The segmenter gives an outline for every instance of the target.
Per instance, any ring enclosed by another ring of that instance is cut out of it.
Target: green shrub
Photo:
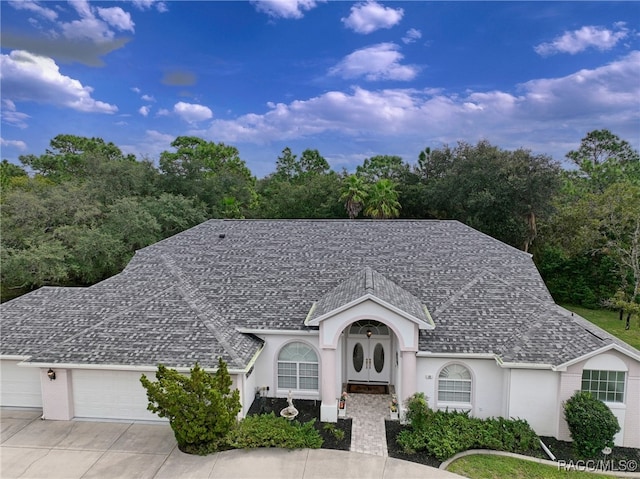
[[[147,391],[148,409],[162,417],[168,418],[180,450],[186,453],[204,455],[216,451],[237,421],[237,416],[241,408],[238,390],[230,391],[232,381],[225,363],[220,357],[217,370],[213,375],[206,372],[196,363],[188,376],[159,364],[156,374],[157,382],[152,382],[143,374],[140,381]]]
[[[482,419],[470,417],[468,412],[446,411],[430,411],[427,418],[417,428],[412,422],[410,428],[400,432],[396,439],[400,446],[409,454],[424,451],[442,461],[462,451],[480,448],[524,453],[538,447],[538,437],[526,421],[501,418]],[[424,420],[420,415],[420,421]]]
[[[570,431],[576,453],[583,458],[594,458],[600,455],[602,450],[606,447],[613,447],[615,434],[621,430],[616,417],[604,403],[596,398],[589,392],[577,391],[571,398],[564,403],[564,416]]]
[[[340,440],[344,439],[345,435],[345,432],[341,429],[337,428],[335,424],[333,423],[326,423],[323,425],[323,429],[333,435],[336,440]]]
[[[405,416],[408,423],[415,429],[420,429],[426,426],[431,412],[429,408],[426,396],[421,392],[417,392],[408,398],[405,404],[406,406],[406,411]]]
[[[282,417],[276,417],[274,413],[250,416],[243,419],[234,430],[229,433],[227,440],[227,445],[232,448],[240,448],[277,447],[290,449],[303,448],[321,448],[323,440],[314,426],[315,419],[305,423],[289,420]]]

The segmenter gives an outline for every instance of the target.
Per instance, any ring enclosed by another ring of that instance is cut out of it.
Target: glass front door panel
[[[362,370],[364,362],[364,349],[361,343],[357,342],[353,349],[353,366],[356,372],[360,372]]]
[[[373,355],[373,364],[376,372],[379,373],[383,371],[384,365],[385,356],[384,352],[384,348],[381,343],[377,343],[374,348]]]

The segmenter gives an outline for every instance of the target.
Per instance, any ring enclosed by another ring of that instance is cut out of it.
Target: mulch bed
[[[428,455],[424,452],[420,452],[415,454],[406,454],[395,440],[399,432],[410,427],[407,425],[403,425],[398,421],[385,420],[387,446],[389,457],[400,459],[438,468],[442,462],[432,456]],[[571,442],[558,440],[552,437],[539,437],[556,457],[557,461],[564,461],[568,463],[580,460],[575,454]],[[635,464],[640,464],[640,449],[619,447],[614,447],[612,453],[607,457],[601,456],[595,460],[602,460],[613,461],[609,464],[619,465],[621,461],[625,461],[624,464],[629,464],[629,461],[635,461]],[[527,455],[534,457],[551,460],[540,447],[540,450],[532,451]]]
[[[561,441],[551,437],[542,436],[540,438],[543,442],[558,459],[567,462],[571,461],[575,462],[580,459],[575,455],[571,442]],[[626,461],[627,464],[630,461],[636,461],[635,464],[640,464],[640,449],[621,447],[615,446],[611,454],[606,457],[603,455],[595,459],[611,461],[617,465],[620,461]],[[543,457],[549,459],[546,453]]]
[[[326,449],[349,450],[351,443],[351,435],[352,419],[339,419],[337,423],[333,423],[336,429],[344,431],[344,438],[339,440],[330,432],[323,429],[324,423],[320,422],[320,407],[321,401],[317,400],[303,400],[293,399],[293,405],[299,412],[294,421],[302,423],[315,419],[314,427],[323,439],[323,443],[322,448]],[[287,398],[260,398],[254,400],[248,412],[249,415],[266,414],[273,412],[276,416],[280,416],[280,411],[288,406]]]
[[[390,420],[385,420],[386,437],[388,453],[389,457],[414,462],[433,467],[438,468],[442,462],[434,457],[426,454],[425,452],[420,452],[413,454],[406,454],[400,445],[396,442],[396,438],[400,431],[409,428],[409,426],[400,424],[400,421]]]

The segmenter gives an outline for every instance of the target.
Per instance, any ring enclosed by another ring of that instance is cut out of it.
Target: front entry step
[[[355,383],[349,383],[347,386],[347,393],[372,394],[389,394],[389,386],[386,384],[379,384],[365,383],[361,384]]]

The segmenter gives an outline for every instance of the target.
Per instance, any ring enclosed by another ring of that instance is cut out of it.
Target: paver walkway
[[[389,418],[389,406],[391,399],[391,395],[369,394],[350,393],[348,398],[346,416],[353,419],[352,426],[352,436],[350,450],[356,452],[386,457],[388,455],[386,439],[385,425],[384,421]]]

